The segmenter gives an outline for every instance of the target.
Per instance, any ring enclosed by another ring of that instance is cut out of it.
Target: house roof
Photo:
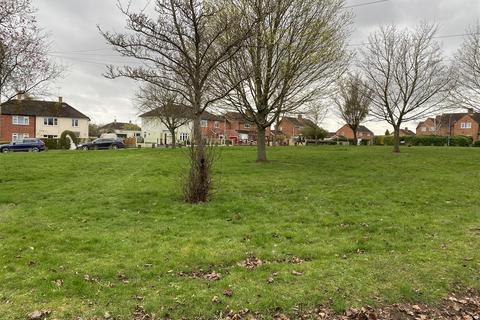
[[[101,130],[117,130],[136,131],[141,131],[141,128],[137,125],[132,123],[128,123],[118,122],[114,121],[114,122],[104,125],[98,129]]]
[[[405,129],[401,129],[399,130],[400,134],[407,135],[414,135],[416,134],[412,131],[406,128]]]
[[[43,101],[26,99],[20,100],[15,99],[0,105],[0,114],[9,115],[39,116],[48,117],[73,118],[86,119],[90,120],[90,118],[68,104],[63,102],[61,103],[57,101]]]
[[[435,120],[436,124],[442,128],[447,128],[455,123],[465,116],[470,115],[473,119],[475,121],[480,124],[480,113],[446,113],[448,114],[444,114],[437,116],[436,116]]]
[[[310,120],[305,118],[291,117],[283,117],[282,120],[284,120],[284,119],[290,122],[295,126],[299,127],[303,127],[308,126],[313,128],[318,127]]]
[[[224,120],[224,117],[220,115],[216,115],[207,111],[205,111],[202,113],[201,120],[222,121]]]
[[[227,119],[227,120],[244,121],[246,121],[245,120],[242,115],[238,112],[227,112],[225,115],[225,116]]]
[[[207,111],[204,111],[201,116],[201,120],[222,121],[223,121],[224,118],[222,116],[216,115]],[[162,106],[157,108],[149,111],[145,113],[140,115],[141,118],[150,117],[157,117],[161,115],[162,114],[161,110]],[[180,114],[184,114],[188,118],[192,113],[193,115],[192,108],[188,106],[180,106],[179,104],[178,108],[182,108],[184,110],[179,110]]]
[[[366,133],[370,133],[368,134],[374,135],[374,133],[366,127],[362,125],[360,125],[357,130],[357,132]]]
[[[142,117],[156,117],[160,116],[165,113],[162,111],[166,108],[163,106],[161,106],[144,113],[139,116]],[[192,109],[189,107],[182,105],[175,105],[175,113],[185,115],[186,117],[191,115],[190,114]],[[177,109],[178,107],[178,111],[177,113]]]

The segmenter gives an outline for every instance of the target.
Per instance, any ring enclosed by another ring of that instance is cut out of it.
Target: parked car
[[[45,151],[46,149],[44,142],[42,140],[35,138],[22,138],[24,139],[10,142],[12,143],[0,145],[0,153],[17,152],[29,152],[27,151],[36,152]]]
[[[84,150],[92,150],[111,149],[118,149],[125,148],[125,147],[124,143],[120,140],[112,138],[99,138],[90,142],[77,145],[77,149]]]

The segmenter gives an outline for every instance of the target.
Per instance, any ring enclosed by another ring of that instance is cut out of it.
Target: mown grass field
[[[159,317],[217,318],[221,311],[248,308],[269,317],[279,310],[286,314],[328,303],[339,312],[346,307],[412,301],[434,303],[458,286],[480,289],[480,148],[405,148],[401,155],[393,155],[388,147],[294,147],[269,149],[270,164],[253,163],[255,148],[222,148],[215,170],[216,193],[211,203],[196,206],[182,203],[179,184],[186,165],[184,150],[137,150],[12,154],[0,155],[0,319],[23,319],[28,312],[39,309],[52,309],[51,318],[71,319],[101,316],[108,312],[119,319],[128,319],[138,303]],[[222,279],[215,281],[178,275],[201,270],[219,272]],[[251,255],[265,262],[253,270],[240,264]],[[291,263],[295,256],[306,261],[299,264]],[[232,297],[223,295],[226,289],[231,289]]]

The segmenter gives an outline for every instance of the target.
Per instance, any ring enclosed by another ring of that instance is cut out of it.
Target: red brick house
[[[474,142],[480,139],[480,113],[475,113],[472,108],[465,113],[451,113],[439,115],[434,118],[428,118],[424,121],[419,123],[416,130],[416,134],[422,136],[429,135],[450,136],[463,135],[472,137]]]
[[[372,140],[374,137],[374,133],[366,127],[361,125],[358,128],[357,133],[357,137],[358,139],[367,140]],[[342,136],[347,138],[348,139],[354,139],[354,133],[352,129],[346,124],[336,131],[336,136]]]
[[[226,138],[232,142],[232,144],[251,144],[257,142],[257,128],[256,124],[248,121],[238,112],[228,112],[224,115],[226,126]],[[266,128],[266,140],[270,142],[271,136],[271,132],[270,128]]]
[[[25,138],[58,138],[62,132],[68,130],[76,133],[79,138],[88,138],[88,126],[90,119],[82,113],[63,101],[61,97],[58,101],[41,101],[29,99],[22,99],[19,95],[19,99],[15,99],[7,102],[0,105],[0,141],[13,141]]]
[[[210,142],[215,142],[222,143],[225,141],[226,127],[226,121],[224,116],[216,115],[206,111],[205,110],[201,117],[201,123],[202,133],[203,137],[207,139]]]
[[[302,130],[306,127],[311,127],[313,128],[318,127],[311,120],[304,118],[301,114],[296,117],[283,117],[279,123],[278,127],[280,132],[282,131],[291,144],[295,142],[302,136]]]

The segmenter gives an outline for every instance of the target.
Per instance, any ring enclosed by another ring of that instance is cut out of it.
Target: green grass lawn
[[[270,164],[254,163],[255,148],[222,148],[215,170],[215,196],[209,204],[191,205],[182,203],[180,189],[181,176],[186,166],[184,150],[133,150],[86,152],[56,152],[0,155],[0,319],[19,319],[35,309],[51,309],[53,318],[71,319],[92,317],[107,312],[119,319],[127,319],[139,303],[159,317],[216,317],[221,311],[247,308],[269,316],[280,310],[286,314],[328,303],[338,312],[347,307],[408,301],[434,303],[458,286],[480,288],[480,148],[404,148],[401,155],[393,155],[388,147],[295,147],[269,149]],[[222,278],[217,281],[178,275],[202,270],[219,272]],[[240,264],[251,255],[265,262],[253,270]],[[306,261],[299,264],[289,262],[295,257]],[[223,295],[226,288],[234,292],[231,297]]]

